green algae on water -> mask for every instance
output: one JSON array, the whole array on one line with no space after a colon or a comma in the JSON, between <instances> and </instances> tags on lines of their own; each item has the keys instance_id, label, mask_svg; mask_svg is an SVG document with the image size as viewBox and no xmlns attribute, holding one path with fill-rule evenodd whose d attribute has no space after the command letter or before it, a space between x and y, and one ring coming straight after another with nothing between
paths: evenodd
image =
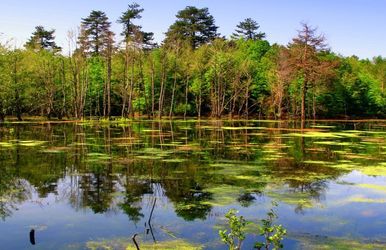
<instances>
[{"instance_id":1,"label":"green algae on water","mask_svg":"<svg viewBox=\"0 0 386 250\"><path fill-rule=\"evenodd\" d=\"M377 242L373 242L373 240L369 239L365 239L361 240L349 238L344 238L328 237L307 235L297 236L295 235L291 237L299 242L298 249L311 250L349 250L356 249L367 250L386 249L386 243Z\"/></svg>"},{"instance_id":2,"label":"green algae on water","mask_svg":"<svg viewBox=\"0 0 386 250\"><path fill-rule=\"evenodd\" d=\"M148 243L140 244L140 248L142 249L151 250L201 250L205 248L202 245L194 244L184 240L180 239L175 239L177 240L162 241L155 243ZM125 249L128 250L136 250L136 246L130 245Z\"/></svg>"}]
</instances>

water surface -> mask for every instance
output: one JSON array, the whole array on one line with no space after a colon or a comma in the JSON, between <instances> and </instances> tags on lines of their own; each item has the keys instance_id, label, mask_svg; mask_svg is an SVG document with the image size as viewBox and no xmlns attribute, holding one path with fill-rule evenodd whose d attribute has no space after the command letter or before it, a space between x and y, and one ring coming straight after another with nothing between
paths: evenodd
<instances>
[{"instance_id":1,"label":"water surface","mask_svg":"<svg viewBox=\"0 0 386 250\"><path fill-rule=\"evenodd\" d=\"M134 121L61 123L37 122L7 123L0 126L0 249L106 249L124 249L132 245L131 236L137 233L141 246L154 243L187 245L199 249L227 249L219 240L218 230L225 227L224 214L231 208L235 208L249 220L256 221L263 218L271 206L271 201L278 201L278 222L288 230L284 249L349 249L358 248L379 249L386 248L386 131L384 122L308 122L302 131L299 123L267 121L199 121L191 120L159 121L135 120ZM245 249L252 249L257 232L252 226L244 245ZM30 231L35 231L35 246L30 243Z\"/></svg>"}]
</instances>

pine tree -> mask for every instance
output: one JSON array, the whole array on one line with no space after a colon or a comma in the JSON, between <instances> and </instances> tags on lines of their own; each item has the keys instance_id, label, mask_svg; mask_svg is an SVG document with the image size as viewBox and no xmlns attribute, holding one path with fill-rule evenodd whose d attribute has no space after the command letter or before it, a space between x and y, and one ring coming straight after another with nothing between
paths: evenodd
<instances>
[{"instance_id":1,"label":"pine tree","mask_svg":"<svg viewBox=\"0 0 386 250\"><path fill-rule=\"evenodd\" d=\"M79 40L81 46L85 46L87 47L82 49L85 51L90 52L94 55L101 55L102 52L107 49L109 41L111 34L110 28L111 24L108 20L108 18L104 12L100 11L92 11L88 17L82 19L81 26L83 31Z\"/></svg>"},{"instance_id":2,"label":"pine tree","mask_svg":"<svg viewBox=\"0 0 386 250\"><path fill-rule=\"evenodd\" d=\"M265 38L266 34L262 32L258 32L258 31L260 27L258 23L254 20L250 18L248 18L243 21L239 23L236 27L235 33L233 33L232 37L237 39L242 38L246 40L261 40Z\"/></svg>"},{"instance_id":3,"label":"pine tree","mask_svg":"<svg viewBox=\"0 0 386 250\"><path fill-rule=\"evenodd\" d=\"M140 26L133 24L133 20L137 19L141 19L141 13L145 10L142 8L140 8L140 4L134 3L128 5L128 9L126 11L122 13L121 17L118 19L118 23L120 23L124 25L123 30L121 34L127 40L133 37L136 31L140 30L141 28Z\"/></svg>"},{"instance_id":4,"label":"pine tree","mask_svg":"<svg viewBox=\"0 0 386 250\"><path fill-rule=\"evenodd\" d=\"M121 34L125 39L125 43L133 42L145 47L154 47L153 38L153 32L146 32L142 31L142 27L133 23L134 20L142 18L141 13L145 10L142 8L140 8L140 5L136 3L128 4L128 9L122 13L121 17L119 18L117 22L123 25L123 30Z\"/></svg>"},{"instance_id":5,"label":"pine tree","mask_svg":"<svg viewBox=\"0 0 386 250\"><path fill-rule=\"evenodd\" d=\"M35 30L32 34L32 35L25 45L26 48L40 50L46 49L47 50L54 51L58 51L62 49L56 45L55 40L54 42L55 37L54 35L55 31L54 29L50 30L46 30L43 26L37 26L36 25Z\"/></svg>"},{"instance_id":6,"label":"pine tree","mask_svg":"<svg viewBox=\"0 0 386 250\"><path fill-rule=\"evenodd\" d=\"M100 103L101 81L104 81L103 86L103 113L104 117L109 118L111 114L111 85L112 63L112 59L114 44L114 34L110 29L111 25L105 13L101 11L92 11L88 17L82 19L81 28L81 35L78 41L81 47L80 50L81 51L92 56L91 65L93 76L90 76L93 80L90 92L94 95L90 99L91 102L90 107L90 114L92 111L92 106L95 105L95 114L101 115ZM105 80L98 70L102 69L104 66L106 70Z\"/></svg>"},{"instance_id":7,"label":"pine tree","mask_svg":"<svg viewBox=\"0 0 386 250\"><path fill-rule=\"evenodd\" d=\"M172 41L179 40L188 41L194 49L213 40L220 35L217 32L218 27L215 25L215 21L213 16L209 12L208 8L204 8L200 9L192 6L189 6L184 9L178 12L177 16L176 14L177 19L174 24L172 24L166 34L166 38L164 43L174 42Z\"/></svg>"}]
</instances>

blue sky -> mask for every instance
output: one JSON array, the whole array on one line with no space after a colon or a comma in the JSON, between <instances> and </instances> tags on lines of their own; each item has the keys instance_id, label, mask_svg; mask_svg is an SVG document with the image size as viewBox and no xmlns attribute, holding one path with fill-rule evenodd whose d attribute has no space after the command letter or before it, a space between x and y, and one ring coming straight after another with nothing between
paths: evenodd
<instances>
[{"instance_id":1,"label":"blue sky","mask_svg":"<svg viewBox=\"0 0 386 250\"><path fill-rule=\"evenodd\" d=\"M273 43L287 44L296 34L296 30L300 27L299 23L303 21L319 28L325 35L331 48L336 52L346 56L355 54L362 58L371 58L378 55L386 56L386 0L136 0L145 10L139 23L145 31L153 31L157 41L162 41L165 30L174 22L177 11L189 5L200 7L208 7L210 12L215 18L219 31L222 35L229 36L234 30L238 22L248 17L255 19L261 26L261 30L266 32L268 40ZM132 1L118 0L0 0L0 26L1 40L15 38L16 44L20 46L28 39L35 26L42 25L48 28L55 28L57 41L60 46L67 47L66 35L68 30L77 28L82 17L86 17L92 9L105 11L113 25L113 31L119 35L121 27L115 22L120 15Z\"/></svg>"}]
</instances>

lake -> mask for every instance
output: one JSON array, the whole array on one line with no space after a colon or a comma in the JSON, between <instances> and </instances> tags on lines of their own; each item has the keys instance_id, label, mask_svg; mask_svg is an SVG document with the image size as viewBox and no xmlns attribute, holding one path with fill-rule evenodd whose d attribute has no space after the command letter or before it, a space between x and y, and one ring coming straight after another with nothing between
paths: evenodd
<instances>
[{"instance_id":1,"label":"lake","mask_svg":"<svg viewBox=\"0 0 386 250\"><path fill-rule=\"evenodd\" d=\"M131 239L134 234L142 249L147 249L156 242L162 250L174 245L179 249L227 249L218 236L218 230L226 227L225 213L233 207L247 219L255 222L265 217L273 202L277 201L277 224L281 224L289 231L284 241L285 249L386 249L386 123L382 121L308 121L302 131L299 122L282 121L238 120L234 121L196 120L120 120L112 122L95 121L73 122L11 122L0 125L0 249L127 249L135 249ZM257 236L257 229L250 225L243 249L252 249ZM31 241L30 231L34 230L34 242Z\"/></svg>"}]
</instances>

